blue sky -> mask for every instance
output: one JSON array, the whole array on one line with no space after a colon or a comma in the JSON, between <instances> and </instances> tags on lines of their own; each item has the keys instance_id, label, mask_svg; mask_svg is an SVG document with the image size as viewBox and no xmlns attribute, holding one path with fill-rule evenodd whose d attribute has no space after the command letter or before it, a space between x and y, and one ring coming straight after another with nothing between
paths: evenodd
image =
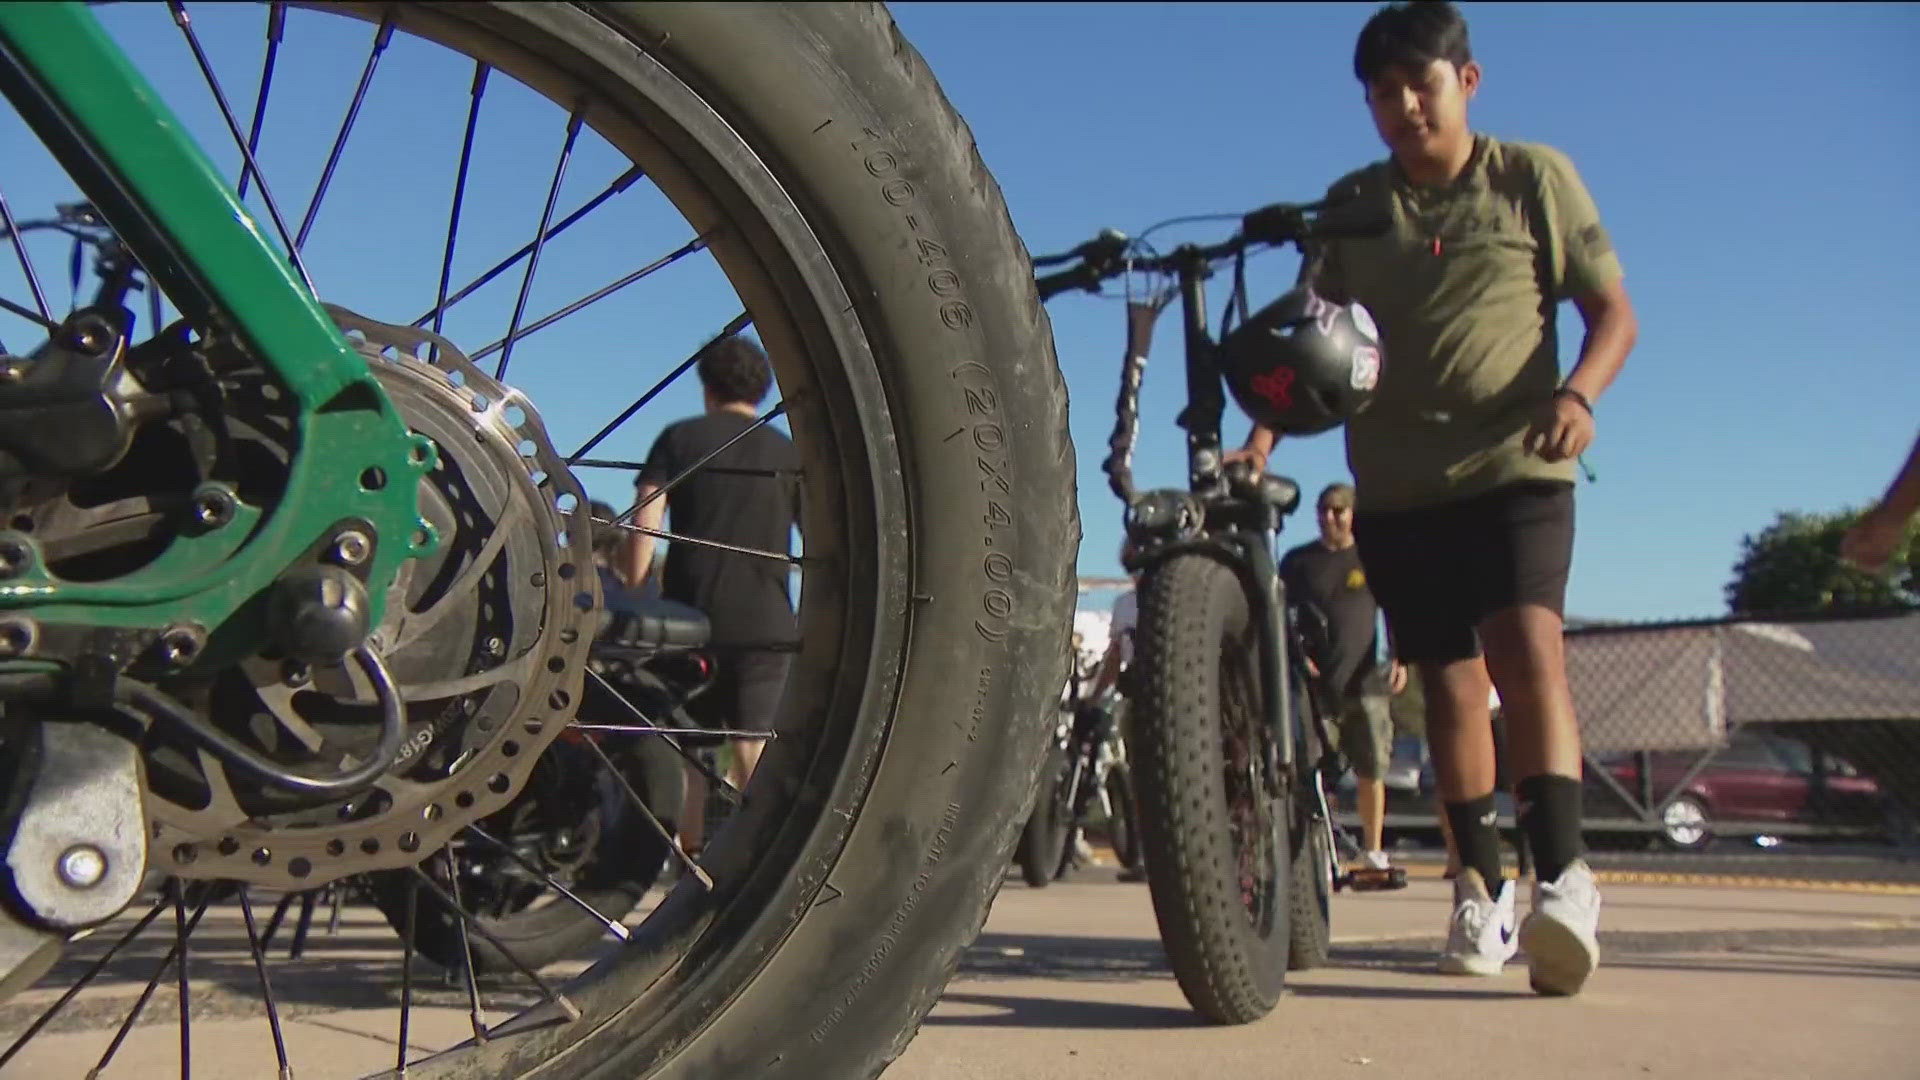
<instances>
[{"instance_id":1,"label":"blue sky","mask_svg":"<svg viewBox=\"0 0 1920 1080\"><path fill-rule=\"evenodd\" d=\"M1920 163L1920 8L1902 5L1463 5L1486 76L1472 121L1495 136L1553 143L1574 158L1613 234L1641 320L1641 343L1599 410L1599 439L1588 458L1599 479L1579 490L1580 531L1568 610L1579 615L1638 619L1715 613L1742 534L1763 528L1780 509L1825 510L1868 500L1888 481L1920 422L1920 302L1916 302ZM1031 251L1062 251L1108 225L1132 232L1165 218L1314 197L1333 176L1382 154L1350 71L1353 38L1373 4L899 4L894 13L970 124ZM308 251L322 293L376 317L406 322L428 307L472 66L419 43L399 43L385 59ZM513 369L563 443L591 431L734 313L711 262L694 258L520 346ZM463 280L531 237L565 121L549 104L499 79L489 90L455 279ZM284 210L299 218L365 55L367 27L295 13L276 79L262 158ZM1084 573L1114 573L1121 512L1100 475L1123 336L1118 304L1075 294L1050 305L1079 450ZM613 280L688 238L656 196L635 190L544 254L530 309L539 315ZM126 4L102 9L102 18L223 165L235 155L165 9ZM1167 322L1150 369L1136 470L1149 485L1180 482L1178 339ZM195 19L239 109L251 108L262 40L259 12L200 4ZM0 184L18 216L33 216L72 192L51 164L11 148L31 146L12 115L0 115ZM1284 444L1272 463L1311 490L1346 475L1338 433ZM477 345L501 336L520 280L516 272L462 306L452 336ZM623 165L606 145L585 136L568 171L563 211L597 192ZM698 408L690 390L672 393L605 453L639 457L660 424ZM1270 253L1252 267L1256 302L1290 282L1294 257ZM32 248L60 304L66 295L63 246ZM1155 239L1218 239L1230 224L1173 229ZM594 495L623 496L622 476L588 476ZM1560 335L1570 364L1581 327L1569 307ZM24 300L14 267L2 265L0 294ZM0 315L0 339L24 338L20 323ZM1299 518L1285 540L1304 541L1312 523Z\"/></svg>"}]
</instances>

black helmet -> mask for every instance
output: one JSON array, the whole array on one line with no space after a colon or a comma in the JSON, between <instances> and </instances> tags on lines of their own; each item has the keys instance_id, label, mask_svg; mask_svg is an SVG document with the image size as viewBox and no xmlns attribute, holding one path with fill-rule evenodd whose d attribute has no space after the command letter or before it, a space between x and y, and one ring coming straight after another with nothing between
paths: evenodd
<instances>
[{"instance_id":1,"label":"black helmet","mask_svg":"<svg viewBox=\"0 0 1920 1080\"><path fill-rule=\"evenodd\" d=\"M1337 426L1369 405L1381 372L1382 352L1373 318L1361 303L1339 304L1324 299L1308 287L1297 288L1257 312L1227 335L1220 347L1221 365L1236 401L1254 420L1279 432L1301 435L1318 433Z\"/></svg>"}]
</instances>

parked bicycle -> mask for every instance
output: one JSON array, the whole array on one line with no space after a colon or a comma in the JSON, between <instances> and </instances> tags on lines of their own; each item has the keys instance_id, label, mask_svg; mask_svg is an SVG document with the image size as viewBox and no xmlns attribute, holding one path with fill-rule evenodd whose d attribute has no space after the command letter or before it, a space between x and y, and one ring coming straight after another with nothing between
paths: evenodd
<instances>
[{"instance_id":1,"label":"parked bicycle","mask_svg":"<svg viewBox=\"0 0 1920 1080\"><path fill-rule=\"evenodd\" d=\"M1015 854L1027 884L1039 889L1073 870L1087 833L1096 823L1103 827L1108 844L1122 867L1135 867L1139 859L1136 805L1123 725L1124 699L1110 690L1096 696L1093 691L1102 656L1082 654L1063 694L1047 761L1041 772L1035 804Z\"/></svg>"},{"instance_id":2,"label":"parked bicycle","mask_svg":"<svg viewBox=\"0 0 1920 1080\"><path fill-rule=\"evenodd\" d=\"M1323 783L1333 741L1308 693L1302 637L1277 572L1275 538L1300 497L1294 480L1226 463L1220 441L1224 382L1245 408L1300 400L1316 422L1294 425L1293 434L1332 428L1365 402L1378 375L1380 354L1364 309L1329 303L1300 288L1251 315L1245 300L1244 258L1251 247L1379 235L1389 227L1383 209L1349 201L1271 206L1245 216L1240 233L1216 246L1184 245L1162 256L1112 230L1063 255L1035 258L1035 267L1066 266L1036 279L1042 298L1128 278L1127 338L1115 427L1104 466L1135 552L1126 569L1142 575L1132 677L1137 791L1147 874L1160 933L1181 989L1196 1012L1217 1023L1246 1023L1268 1014L1280 998L1286 971L1324 961L1329 941L1329 899L1338 879ZM1180 302L1185 345L1188 486L1183 489L1135 490L1131 469L1140 387L1156 319L1176 296ZM1341 341L1349 367L1338 384L1275 359L1274 337L1314 332ZM1237 287L1216 340L1208 331L1204 284L1217 266L1233 262Z\"/></svg>"}]
</instances>

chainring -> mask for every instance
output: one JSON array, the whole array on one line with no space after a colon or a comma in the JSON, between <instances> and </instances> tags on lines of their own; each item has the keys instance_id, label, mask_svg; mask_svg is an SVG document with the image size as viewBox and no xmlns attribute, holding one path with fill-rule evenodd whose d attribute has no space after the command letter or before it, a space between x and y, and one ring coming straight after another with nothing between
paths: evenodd
<instances>
[{"instance_id":1,"label":"chainring","mask_svg":"<svg viewBox=\"0 0 1920 1080\"><path fill-rule=\"evenodd\" d=\"M328 304L329 313L363 355L411 429L436 443L439 464L418 482L421 515L440 535L436 551L402 565L384 620L369 642L385 659L405 704L408 737L398 760L371 788L344 799L295 796L188 743L163 743L149 756L147 806L154 833L152 863L182 878L227 879L276 888L305 889L346 876L415 865L469 824L505 807L525 784L538 758L569 723L581 697L589 650L601 616L588 501L526 398L487 375L442 337L417 328L377 323ZM376 742L380 704L366 676L348 664L310 668L263 654L242 662L187 699L222 727L293 767L331 767L346 754L362 761Z\"/></svg>"}]
</instances>

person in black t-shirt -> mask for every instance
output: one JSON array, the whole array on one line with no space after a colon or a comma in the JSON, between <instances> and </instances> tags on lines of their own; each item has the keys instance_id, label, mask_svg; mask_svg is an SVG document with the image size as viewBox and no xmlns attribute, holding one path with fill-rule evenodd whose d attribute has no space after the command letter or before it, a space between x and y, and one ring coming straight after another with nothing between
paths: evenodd
<instances>
[{"instance_id":1,"label":"person in black t-shirt","mask_svg":"<svg viewBox=\"0 0 1920 1080\"><path fill-rule=\"evenodd\" d=\"M1337 482L1322 491L1316 508L1321 537L1287 552L1279 566L1290 603L1314 606L1326 620L1327 636L1320 655L1308 657L1308 666L1320 684L1318 697L1327 702L1338 725L1341 750L1355 772L1362 829L1364 870L1387 871L1389 862L1382 848L1385 791L1382 776L1391 754L1392 730L1387 697L1405 687L1406 671L1397 660L1390 661L1384 672L1378 660L1377 605L1367 585L1352 532L1354 488Z\"/></svg>"},{"instance_id":2,"label":"person in black t-shirt","mask_svg":"<svg viewBox=\"0 0 1920 1080\"><path fill-rule=\"evenodd\" d=\"M798 457L792 442L780 431L756 422L758 407L772 387L772 373L764 351L753 340L733 334L709 345L698 358L697 369L704 391L705 413L667 426L657 438L637 479L636 524L657 531L670 516L673 535L787 556L799 516ZM770 730L785 686L789 655L798 634L786 562L687 542L670 542L665 562L661 595L703 610L709 617L716 669L714 686L689 705L689 713L710 727L747 731ZM704 785L690 773L681 840L690 852L702 845ZM644 581L653 564L654 538L638 532L630 534L622 576L629 582ZM734 738L728 780L742 789L759 761L762 739Z\"/></svg>"},{"instance_id":3,"label":"person in black t-shirt","mask_svg":"<svg viewBox=\"0 0 1920 1080\"><path fill-rule=\"evenodd\" d=\"M659 595L658 575L630 587L619 571L626 546L624 530L617 526L595 524L592 544L593 558L607 606L614 607L617 597L623 601L644 600ZM614 522L617 513L610 504L599 500L591 500L589 506L590 518L597 523Z\"/></svg>"}]
</instances>

